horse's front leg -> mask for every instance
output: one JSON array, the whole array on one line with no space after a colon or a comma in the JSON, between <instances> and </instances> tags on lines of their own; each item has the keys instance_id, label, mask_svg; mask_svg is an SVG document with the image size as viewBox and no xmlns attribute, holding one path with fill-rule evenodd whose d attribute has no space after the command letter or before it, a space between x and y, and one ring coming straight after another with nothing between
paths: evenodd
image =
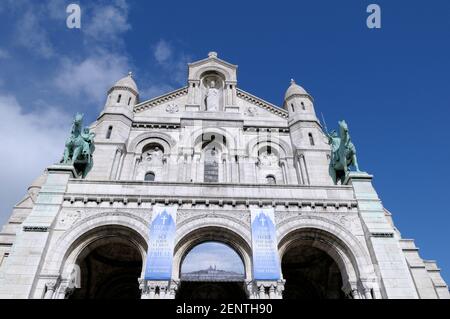
<instances>
[{"instance_id":1,"label":"horse's front leg","mask_svg":"<svg viewBox=\"0 0 450 319\"><path fill-rule=\"evenodd\" d=\"M352 159L353 165L354 165L357 172L360 172L359 167L357 161L357 159L356 154L354 154L352 155Z\"/></svg>"},{"instance_id":2,"label":"horse's front leg","mask_svg":"<svg viewBox=\"0 0 450 319\"><path fill-rule=\"evenodd\" d=\"M68 145L66 145L64 152L63 159L63 163L67 164L69 160L70 152L70 146Z\"/></svg>"},{"instance_id":3,"label":"horse's front leg","mask_svg":"<svg viewBox=\"0 0 450 319\"><path fill-rule=\"evenodd\" d=\"M78 158L80 154L82 149L80 148L82 147L76 147L73 154L72 160L72 164L76 163L75 162Z\"/></svg>"}]
</instances>

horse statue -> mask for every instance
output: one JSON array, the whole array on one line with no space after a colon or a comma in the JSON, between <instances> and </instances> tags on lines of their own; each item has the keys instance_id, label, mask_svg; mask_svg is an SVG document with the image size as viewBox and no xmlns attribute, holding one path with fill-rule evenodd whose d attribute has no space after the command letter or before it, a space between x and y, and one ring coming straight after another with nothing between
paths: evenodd
<instances>
[{"instance_id":1,"label":"horse statue","mask_svg":"<svg viewBox=\"0 0 450 319\"><path fill-rule=\"evenodd\" d=\"M61 163L66 164L73 165L77 171L84 178L92 167L93 164L92 155L94 151L94 140L95 134L90 132L89 128L83 128L83 122L84 114L77 113L73 122L70 135L65 144L64 156Z\"/></svg>"},{"instance_id":2,"label":"horse statue","mask_svg":"<svg viewBox=\"0 0 450 319\"><path fill-rule=\"evenodd\" d=\"M343 120L338 122L339 124L339 137L335 130L330 133L331 134L326 133L329 140L329 144L331 145L331 159L329 168L331 177L336 185L339 180L343 184L347 175L350 170L349 168L353 165L357 172L360 172L359 167L357 161L356 153L356 149L354 145L351 140L347 123Z\"/></svg>"}]
</instances>

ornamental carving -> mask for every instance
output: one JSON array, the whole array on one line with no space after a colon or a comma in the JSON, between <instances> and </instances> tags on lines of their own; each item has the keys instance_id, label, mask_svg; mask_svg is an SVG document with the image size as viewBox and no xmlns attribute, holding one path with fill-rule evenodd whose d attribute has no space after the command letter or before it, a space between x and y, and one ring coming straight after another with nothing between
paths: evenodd
<instances>
[{"instance_id":1,"label":"ornamental carving","mask_svg":"<svg viewBox=\"0 0 450 319\"><path fill-rule=\"evenodd\" d=\"M173 103L169 104L168 104L166 108L166 112L171 113L171 114L179 112L179 108L177 104Z\"/></svg>"},{"instance_id":2,"label":"ornamental carving","mask_svg":"<svg viewBox=\"0 0 450 319\"><path fill-rule=\"evenodd\" d=\"M253 117L257 115L258 115L258 108L253 106L251 106L247 108L247 112L245 114L248 116Z\"/></svg>"}]
</instances>

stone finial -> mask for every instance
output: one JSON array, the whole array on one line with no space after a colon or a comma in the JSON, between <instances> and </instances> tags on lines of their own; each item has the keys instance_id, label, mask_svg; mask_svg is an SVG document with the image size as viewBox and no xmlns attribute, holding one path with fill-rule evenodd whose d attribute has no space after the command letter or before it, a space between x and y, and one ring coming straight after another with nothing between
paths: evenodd
<instances>
[{"instance_id":1,"label":"stone finial","mask_svg":"<svg viewBox=\"0 0 450 319\"><path fill-rule=\"evenodd\" d=\"M290 82L291 84L291 85L296 83L294 79L292 77Z\"/></svg>"},{"instance_id":2,"label":"stone finial","mask_svg":"<svg viewBox=\"0 0 450 319\"><path fill-rule=\"evenodd\" d=\"M217 58L218 55L217 52L212 51L208 53L208 57L211 58Z\"/></svg>"},{"instance_id":3,"label":"stone finial","mask_svg":"<svg viewBox=\"0 0 450 319\"><path fill-rule=\"evenodd\" d=\"M133 75L132 71L129 71L128 74L129 77L132 77Z\"/></svg>"}]
</instances>

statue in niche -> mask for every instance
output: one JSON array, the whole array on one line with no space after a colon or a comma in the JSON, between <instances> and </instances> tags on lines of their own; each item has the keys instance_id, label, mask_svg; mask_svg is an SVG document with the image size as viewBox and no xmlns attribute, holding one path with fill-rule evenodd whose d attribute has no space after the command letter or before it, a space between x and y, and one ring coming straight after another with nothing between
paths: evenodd
<instances>
[{"instance_id":1,"label":"statue in niche","mask_svg":"<svg viewBox=\"0 0 450 319\"><path fill-rule=\"evenodd\" d=\"M265 151L260 155L258 159L259 161L259 165L269 167L274 167L278 166L278 158L275 154Z\"/></svg>"},{"instance_id":2,"label":"statue in niche","mask_svg":"<svg viewBox=\"0 0 450 319\"><path fill-rule=\"evenodd\" d=\"M218 111L219 109L219 100L220 98L219 93L219 89L216 88L216 84L215 80L211 80L205 96L205 100L206 110L211 111Z\"/></svg>"},{"instance_id":3,"label":"statue in niche","mask_svg":"<svg viewBox=\"0 0 450 319\"><path fill-rule=\"evenodd\" d=\"M155 147L146 152L145 157L147 161L151 162L151 164L156 165L162 165L163 161L164 152L157 146L155 146Z\"/></svg>"}]
</instances>

